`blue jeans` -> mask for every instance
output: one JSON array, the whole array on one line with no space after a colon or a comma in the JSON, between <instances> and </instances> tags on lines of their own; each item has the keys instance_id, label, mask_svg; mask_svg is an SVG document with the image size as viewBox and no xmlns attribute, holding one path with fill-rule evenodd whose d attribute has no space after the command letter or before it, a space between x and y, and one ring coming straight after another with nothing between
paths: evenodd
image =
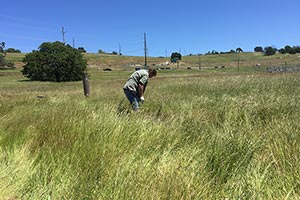
<instances>
[{"instance_id":1,"label":"blue jeans","mask_svg":"<svg viewBox=\"0 0 300 200\"><path fill-rule=\"evenodd\" d=\"M135 111L139 110L139 104L140 100L134 93L130 91L125 89L124 92L127 98L132 106L133 110L135 110Z\"/></svg>"}]
</instances>

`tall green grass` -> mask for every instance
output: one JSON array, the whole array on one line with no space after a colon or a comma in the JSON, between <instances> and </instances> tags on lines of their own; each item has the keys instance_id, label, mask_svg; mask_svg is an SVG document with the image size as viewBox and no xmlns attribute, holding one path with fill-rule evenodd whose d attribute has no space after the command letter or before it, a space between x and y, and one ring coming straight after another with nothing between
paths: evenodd
<instances>
[{"instance_id":1,"label":"tall green grass","mask_svg":"<svg viewBox=\"0 0 300 200\"><path fill-rule=\"evenodd\" d=\"M110 80L101 77L95 72L91 79L91 95L88 99L83 96L81 83L46 83L18 82L12 77L11 83L1 87L0 96L0 199L296 199L300 198L300 127L299 123L300 111L300 80L298 74L272 75L256 75L226 76L214 75L196 77L164 76L151 79L145 95L146 101L138 113L132 112L122 91L123 80L114 75ZM120 71L120 77L125 77L128 73Z\"/></svg>"}]
</instances>

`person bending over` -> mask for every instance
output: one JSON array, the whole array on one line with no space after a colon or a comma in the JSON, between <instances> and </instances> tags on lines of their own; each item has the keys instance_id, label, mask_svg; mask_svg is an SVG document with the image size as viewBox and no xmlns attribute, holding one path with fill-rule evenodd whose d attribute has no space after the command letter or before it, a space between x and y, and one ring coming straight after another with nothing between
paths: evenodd
<instances>
[{"instance_id":1,"label":"person bending over","mask_svg":"<svg viewBox=\"0 0 300 200\"><path fill-rule=\"evenodd\" d=\"M148 82L148 79L154 77L152 76L156 76L157 72L155 69L151 69L145 70L147 69L140 69L142 70L135 71L129 78L125 84L123 88L126 96L132 106L132 107L134 111L138 111L139 109L139 103L145 101L144 97L144 93Z\"/></svg>"}]
</instances>

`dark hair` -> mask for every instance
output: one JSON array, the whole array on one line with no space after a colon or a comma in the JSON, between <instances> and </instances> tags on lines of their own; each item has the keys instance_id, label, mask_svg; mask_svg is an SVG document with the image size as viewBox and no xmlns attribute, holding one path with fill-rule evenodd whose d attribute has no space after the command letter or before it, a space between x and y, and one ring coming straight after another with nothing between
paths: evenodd
<instances>
[{"instance_id":1,"label":"dark hair","mask_svg":"<svg viewBox=\"0 0 300 200\"><path fill-rule=\"evenodd\" d=\"M155 76L157 75L157 71L154 69L150 69L148 70L150 75L151 73L154 77Z\"/></svg>"}]
</instances>

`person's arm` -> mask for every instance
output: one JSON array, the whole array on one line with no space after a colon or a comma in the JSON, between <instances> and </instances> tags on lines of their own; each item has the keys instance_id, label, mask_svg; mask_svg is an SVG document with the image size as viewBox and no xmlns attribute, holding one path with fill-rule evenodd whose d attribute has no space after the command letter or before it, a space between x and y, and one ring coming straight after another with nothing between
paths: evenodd
<instances>
[{"instance_id":1,"label":"person's arm","mask_svg":"<svg viewBox=\"0 0 300 200\"><path fill-rule=\"evenodd\" d=\"M144 89L144 85L140 83L138 85L138 90L139 98L142 97L143 97Z\"/></svg>"},{"instance_id":2,"label":"person's arm","mask_svg":"<svg viewBox=\"0 0 300 200\"><path fill-rule=\"evenodd\" d=\"M142 102L144 101L144 97L143 95L145 91L148 79L148 77L149 77L147 72L145 70L145 72L141 77L138 84L138 89L139 97Z\"/></svg>"}]
</instances>

